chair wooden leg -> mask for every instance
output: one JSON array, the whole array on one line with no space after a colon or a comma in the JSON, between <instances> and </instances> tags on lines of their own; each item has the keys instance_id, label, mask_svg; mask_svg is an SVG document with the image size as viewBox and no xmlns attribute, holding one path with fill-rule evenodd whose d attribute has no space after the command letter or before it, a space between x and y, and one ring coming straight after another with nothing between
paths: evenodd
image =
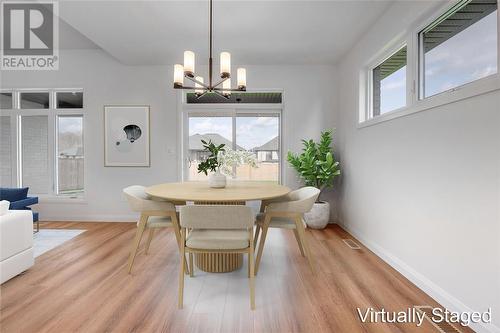
<instances>
[{"instance_id":1,"label":"chair wooden leg","mask_svg":"<svg viewBox=\"0 0 500 333\"><path fill-rule=\"evenodd\" d=\"M304 251L301 240L300 241L300 237L297 229L293 229L294 234L300 250L301 255L304 256L305 256Z\"/></svg>"},{"instance_id":2,"label":"chair wooden leg","mask_svg":"<svg viewBox=\"0 0 500 333\"><path fill-rule=\"evenodd\" d=\"M128 273L130 274L137 252L143 233L147 223L148 217L147 215L141 215L139 224L137 228L136 235L134 241L132 245L128 263Z\"/></svg>"},{"instance_id":3,"label":"chair wooden leg","mask_svg":"<svg viewBox=\"0 0 500 333\"><path fill-rule=\"evenodd\" d=\"M154 235L155 229L156 228L150 228L146 244L145 251L146 256L149 252L150 245Z\"/></svg>"},{"instance_id":4,"label":"chair wooden leg","mask_svg":"<svg viewBox=\"0 0 500 333\"><path fill-rule=\"evenodd\" d=\"M262 255L265 242L268 230L268 228L267 226L263 226L262 229L262 234L260 238L259 246L257 254L257 256L255 264L255 275L259 274L258 273L259 268Z\"/></svg>"},{"instance_id":5,"label":"chair wooden leg","mask_svg":"<svg viewBox=\"0 0 500 333\"><path fill-rule=\"evenodd\" d=\"M175 236L178 244L179 249L180 249L181 243L181 239L180 226L177 217L176 212L172 212L172 213L170 216L173 225L174 231ZM189 268L186 260L185 262L186 266L185 269L185 273L188 274L190 273Z\"/></svg>"},{"instance_id":6,"label":"chair wooden leg","mask_svg":"<svg viewBox=\"0 0 500 333\"><path fill-rule=\"evenodd\" d=\"M250 254L248 254L248 259L247 274L248 278L250 278L250 263L251 257L250 259Z\"/></svg>"},{"instance_id":7,"label":"chair wooden leg","mask_svg":"<svg viewBox=\"0 0 500 333\"><path fill-rule=\"evenodd\" d=\"M249 261L249 269L250 297L251 309L254 310L255 308L255 272L254 251L253 240L252 238L250 242ZM252 237L252 233L250 231L250 237Z\"/></svg>"},{"instance_id":8,"label":"chair wooden leg","mask_svg":"<svg viewBox=\"0 0 500 333\"><path fill-rule=\"evenodd\" d=\"M183 299L184 279L185 267L186 263L185 252L184 238L185 232L183 229L181 237L180 256L180 261L179 280L178 301L178 308L181 309L183 308Z\"/></svg>"},{"instance_id":9,"label":"chair wooden leg","mask_svg":"<svg viewBox=\"0 0 500 333\"><path fill-rule=\"evenodd\" d=\"M253 240L254 248L256 248L260 232L261 226L257 224L256 226L254 239Z\"/></svg>"},{"instance_id":10,"label":"chair wooden leg","mask_svg":"<svg viewBox=\"0 0 500 333\"><path fill-rule=\"evenodd\" d=\"M305 254L310 266L313 275L315 275L315 271L313 263L313 259L310 253L310 251L306 237L306 235L302 219L301 217L297 217L295 218L296 226L300 240L304 249Z\"/></svg>"},{"instance_id":11,"label":"chair wooden leg","mask_svg":"<svg viewBox=\"0 0 500 333\"><path fill-rule=\"evenodd\" d=\"M190 252L189 255L189 271L190 277L193 277L194 275L194 266L193 257L193 253Z\"/></svg>"}]
</instances>

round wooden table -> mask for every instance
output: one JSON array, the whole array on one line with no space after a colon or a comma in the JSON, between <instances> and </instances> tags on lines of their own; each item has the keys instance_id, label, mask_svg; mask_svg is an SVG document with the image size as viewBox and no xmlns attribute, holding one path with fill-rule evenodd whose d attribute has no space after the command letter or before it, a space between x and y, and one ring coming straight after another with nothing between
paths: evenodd
<instances>
[{"instance_id":1,"label":"round wooden table","mask_svg":"<svg viewBox=\"0 0 500 333\"><path fill-rule=\"evenodd\" d=\"M191 201L197 204L244 205L246 201L270 199L286 195L290 192L289 188L285 186L270 182L248 181L229 181L225 188L210 188L208 182L194 181L193 182L169 183L155 185L147 188L145 192L151 196L169 200L177 204ZM241 268L243 261L243 254L212 253L195 254L195 258L196 266L204 271L211 272L229 272Z\"/></svg>"}]
</instances>

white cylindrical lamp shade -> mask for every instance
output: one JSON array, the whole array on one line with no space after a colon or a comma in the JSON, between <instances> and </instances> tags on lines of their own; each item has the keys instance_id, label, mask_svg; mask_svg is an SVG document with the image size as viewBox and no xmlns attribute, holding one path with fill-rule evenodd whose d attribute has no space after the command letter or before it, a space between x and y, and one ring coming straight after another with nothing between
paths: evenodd
<instances>
[{"instance_id":1,"label":"white cylindrical lamp shade","mask_svg":"<svg viewBox=\"0 0 500 333\"><path fill-rule=\"evenodd\" d=\"M231 57L229 52L221 52L220 55L220 71L221 77L229 77L230 73L231 63L230 57Z\"/></svg>"},{"instance_id":2,"label":"white cylindrical lamp shade","mask_svg":"<svg viewBox=\"0 0 500 333\"><path fill-rule=\"evenodd\" d=\"M204 90L204 87L200 84L195 82L195 88L202 88L200 89L195 89L195 93L198 95L199 95L203 94ZM203 77L198 76L194 78L196 79L195 80L200 82L203 83L204 83L204 81Z\"/></svg>"},{"instance_id":3,"label":"white cylindrical lamp shade","mask_svg":"<svg viewBox=\"0 0 500 333\"><path fill-rule=\"evenodd\" d=\"M195 68L195 56L194 52L190 51L185 51L184 54L184 73L189 76L192 77L194 76Z\"/></svg>"},{"instance_id":4,"label":"white cylindrical lamp shade","mask_svg":"<svg viewBox=\"0 0 500 333\"><path fill-rule=\"evenodd\" d=\"M183 66L179 64L175 64L174 67L174 87L182 87L183 85L184 71Z\"/></svg>"},{"instance_id":5,"label":"white cylindrical lamp shade","mask_svg":"<svg viewBox=\"0 0 500 333\"><path fill-rule=\"evenodd\" d=\"M247 84L246 81L246 69L244 68L238 68L237 71L237 85L238 89L245 89Z\"/></svg>"},{"instance_id":6,"label":"white cylindrical lamp shade","mask_svg":"<svg viewBox=\"0 0 500 333\"><path fill-rule=\"evenodd\" d=\"M223 81L222 85L223 91L222 89L222 94L226 96L229 96L231 93L230 88L231 90L231 79L229 78L224 81Z\"/></svg>"}]
</instances>

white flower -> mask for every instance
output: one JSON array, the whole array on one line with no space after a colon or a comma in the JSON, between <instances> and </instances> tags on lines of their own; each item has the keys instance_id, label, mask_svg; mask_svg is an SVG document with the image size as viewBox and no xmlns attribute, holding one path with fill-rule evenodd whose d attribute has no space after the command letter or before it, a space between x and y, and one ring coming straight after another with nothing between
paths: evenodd
<instances>
[{"instance_id":1,"label":"white flower","mask_svg":"<svg viewBox=\"0 0 500 333\"><path fill-rule=\"evenodd\" d=\"M233 171L233 167L237 167L245 164L251 166L249 167L257 168L257 162L255 154L249 151L241 150L234 150L228 149L222 152L219 152L217 158L219 165L220 171L227 175L232 175Z\"/></svg>"}]
</instances>

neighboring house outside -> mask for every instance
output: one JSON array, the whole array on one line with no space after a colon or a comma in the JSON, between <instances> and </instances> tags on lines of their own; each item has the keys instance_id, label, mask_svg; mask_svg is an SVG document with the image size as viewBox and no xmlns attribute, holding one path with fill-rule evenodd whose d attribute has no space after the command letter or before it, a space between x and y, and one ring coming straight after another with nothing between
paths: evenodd
<instances>
[{"instance_id":1,"label":"neighboring house outside","mask_svg":"<svg viewBox=\"0 0 500 333\"><path fill-rule=\"evenodd\" d=\"M251 149L254 153L255 151L258 162L266 162L279 163L279 139L280 138L276 137L260 146Z\"/></svg>"},{"instance_id":2,"label":"neighboring house outside","mask_svg":"<svg viewBox=\"0 0 500 333\"><path fill-rule=\"evenodd\" d=\"M226 148L232 149L232 141L229 140L218 134L214 133L208 133L204 134L196 134L189 136L189 161L202 161L206 159L210 153L204 150L203 143L200 141L203 140L207 142L211 141L215 144L219 145L224 143ZM236 148L238 150L243 150L245 149L237 145Z\"/></svg>"}]
</instances>

